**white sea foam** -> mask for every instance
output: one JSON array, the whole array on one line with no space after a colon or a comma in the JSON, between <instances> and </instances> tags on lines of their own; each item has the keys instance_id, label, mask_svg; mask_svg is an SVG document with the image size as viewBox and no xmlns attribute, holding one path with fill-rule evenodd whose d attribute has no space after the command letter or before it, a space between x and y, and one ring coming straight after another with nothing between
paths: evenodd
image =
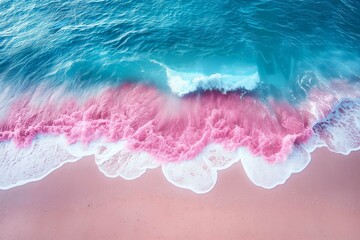
<instances>
[{"instance_id":1,"label":"white sea foam","mask_svg":"<svg viewBox=\"0 0 360 240\"><path fill-rule=\"evenodd\" d=\"M331 113L323 120L318 123L314 126L314 130L317 134L318 137L331 151L344 154L346 155L353 151L360 149L360 99L354 100L350 100L344 99L336 106L332 113Z\"/></svg>"},{"instance_id":2,"label":"white sea foam","mask_svg":"<svg viewBox=\"0 0 360 240\"><path fill-rule=\"evenodd\" d=\"M240 90L238 89L252 90L256 88L260 80L257 70L255 67L244 70L236 74L216 73L211 74L207 75L197 72L186 72L176 71L170 68L164 64L153 60L152 62L156 63L163 67L166 71L167 78L168 84L172 92L180 96L200 90L217 90L221 91L225 93L229 91Z\"/></svg>"},{"instance_id":3,"label":"white sea foam","mask_svg":"<svg viewBox=\"0 0 360 240\"><path fill-rule=\"evenodd\" d=\"M162 170L167 180L177 186L183 188L188 189L199 194L209 192L214 187L217 180L217 171L229 168L235 163L241 160L244 169L246 174L253 183L258 186L269 189L273 188L278 185L285 183L288 178L294 173L301 172L308 164L311 158L309 153L300 145L296 145L286 161L271 164L261 157L255 156L245 148L240 148L234 152L229 152L219 145L211 144L195 159L183 162L162 164Z\"/></svg>"},{"instance_id":4,"label":"white sea foam","mask_svg":"<svg viewBox=\"0 0 360 240\"><path fill-rule=\"evenodd\" d=\"M228 168L233 164L239 160L235 152L229 152L223 149L222 145L215 144L211 144L204 149L195 159L187 161L182 162L168 163L162 165L162 170L164 175L168 181L179 187L187 189L199 194L208 192L215 186L217 179L217 171Z\"/></svg>"},{"instance_id":5,"label":"white sea foam","mask_svg":"<svg viewBox=\"0 0 360 240\"><path fill-rule=\"evenodd\" d=\"M50 173L68 162L75 162L81 158L69 154L63 147L61 147L63 139L58 137L42 137L33 141L32 146L24 148L17 148L13 142L4 142L0 143L1 160L0 163L0 189L7 189L42 179Z\"/></svg>"},{"instance_id":6,"label":"white sea foam","mask_svg":"<svg viewBox=\"0 0 360 240\"><path fill-rule=\"evenodd\" d=\"M262 158L263 157L254 156L248 151L245 149L239 149L239 153L241 156L241 161L245 171L250 180L256 185L268 189L274 188L278 185L285 183L288 178L294 173L300 172L307 166L311 159L310 155L303 147L299 145L295 145L292 152L287 159L282 162L273 163L269 163Z\"/></svg>"},{"instance_id":7,"label":"white sea foam","mask_svg":"<svg viewBox=\"0 0 360 240\"><path fill-rule=\"evenodd\" d=\"M95 160L100 170L105 176L114 178L115 177L121 177L127 180L135 179L139 177L145 173L147 169L153 169L161 165L150 156L150 155L143 152L133 152L127 149L127 145L126 141L120 141L114 145L113 143L109 144L108 143L99 145L99 149L95 154Z\"/></svg>"}]
</instances>

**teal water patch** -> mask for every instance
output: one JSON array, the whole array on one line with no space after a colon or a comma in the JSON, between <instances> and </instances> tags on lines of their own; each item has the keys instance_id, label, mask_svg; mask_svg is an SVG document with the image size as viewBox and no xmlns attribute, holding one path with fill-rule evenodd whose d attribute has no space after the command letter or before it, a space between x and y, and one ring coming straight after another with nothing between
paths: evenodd
<instances>
[{"instance_id":1,"label":"teal water patch","mask_svg":"<svg viewBox=\"0 0 360 240\"><path fill-rule=\"evenodd\" d=\"M360 65L360 2L355 0L339 1L236 1L232 0L222 1L209 0L191 1L162 1L158 0L144 1L67 1L46 0L14 1L1 1L0 10L0 84L15 86L20 89L27 89L42 82L48 82L52 85L65 85L72 89L83 89L99 84L118 84L124 81L143 81L168 91L172 89L166 69L152 61L159 62L176 72L194 74L194 78L217 76L230 76L233 86L246 89L252 79L248 79L249 69L260 78L255 87L247 88L262 94L269 95L294 101L306 96L306 87L321 81L329 81L333 79L343 79L358 81ZM199 85L200 90L218 88L223 91L224 84L214 83L224 81L224 77L213 77L209 86ZM189 88L194 88L195 79L190 79Z\"/></svg>"}]
</instances>

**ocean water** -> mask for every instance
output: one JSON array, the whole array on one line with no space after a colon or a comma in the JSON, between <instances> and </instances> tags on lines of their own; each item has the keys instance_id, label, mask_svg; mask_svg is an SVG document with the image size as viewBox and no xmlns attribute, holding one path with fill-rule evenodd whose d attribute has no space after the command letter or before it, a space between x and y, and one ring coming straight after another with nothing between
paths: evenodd
<instances>
[{"instance_id":1,"label":"ocean water","mask_svg":"<svg viewBox=\"0 0 360 240\"><path fill-rule=\"evenodd\" d=\"M360 2L355 0L233 1L198 0L182 1L169 0L131 1L82 0L70 1L18 1L2 0L0 7L0 189L6 189L40 179L67 162L72 162L93 154L100 170L108 177L138 178L149 169L160 167L170 183L202 194L211 190L217 179L217 172L241 161L248 178L257 185L268 188L284 183L291 174L302 171L311 159L310 153L319 147L326 146L332 151L347 154L360 148Z\"/></svg>"}]
</instances>

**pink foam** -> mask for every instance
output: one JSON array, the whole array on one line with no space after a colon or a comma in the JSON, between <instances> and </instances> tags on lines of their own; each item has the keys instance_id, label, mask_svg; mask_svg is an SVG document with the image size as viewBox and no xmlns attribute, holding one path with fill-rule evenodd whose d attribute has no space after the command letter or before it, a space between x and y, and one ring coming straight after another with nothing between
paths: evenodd
<instances>
[{"instance_id":1,"label":"pink foam","mask_svg":"<svg viewBox=\"0 0 360 240\"><path fill-rule=\"evenodd\" d=\"M129 148L135 151L144 151L154 156L159 160L168 162L194 159L209 143L219 143L229 150L234 150L239 147L247 147L253 154L262 156L269 162L283 161L290 152L294 143L305 141L312 133L312 121L308 112L294 107L285 102L278 102L274 100L265 103L253 97L247 96L241 99L238 94L232 93L224 95L218 92L206 92L181 98L163 93L155 88L144 85L134 84L126 84L117 88L107 89L97 96L92 97L82 103L73 98L68 97L59 103L50 103L38 105L31 104L28 97L23 97L19 99L11 106L6 118L0 122L0 141L13 140L20 146L28 146L36 136L41 134L62 135L66 136L70 144L80 141L86 144L102 137L110 141L128 140Z\"/></svg>"}]
</instances>

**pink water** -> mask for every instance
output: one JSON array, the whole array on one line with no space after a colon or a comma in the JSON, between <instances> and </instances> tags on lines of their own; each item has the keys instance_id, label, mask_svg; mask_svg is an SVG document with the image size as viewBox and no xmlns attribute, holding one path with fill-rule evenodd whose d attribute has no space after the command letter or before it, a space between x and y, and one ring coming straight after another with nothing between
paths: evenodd
<instances>
[{"instance_id":1,"label":"pink water","mask_svg":"<svg viewBox=\"0 0 360 240\"><path fill-rule=\"evenodd\" d=\"M221 143L227 150L234 150L239 147L247 147L254 155L263 156L266 160L271 162L284 160L290 152L294 143L304 142L312 134L310 118L311 113L294 107L287 103L273 100L266 102L260 101L256 97L246 96L242 98L236 93L223 94L219 92L207 92L200 95L193 95L181 99L165 94L154 88L143 85L128 84L117 88L108 89L95 96L90 97L82 104L73 97L64 97L60 102L56 101L43 104L33 104L29 98L25 96L15 101L10 107L5 119L0 122L0 141L13 140L20 146L29 145L38 134L65 135L70 143L80 142L87 143L103 137L108 141L115 142L124 139L128 140L129 148L133 150L144 151L151 154L161 161L169 162L193 159L210 143Z\"/></svg>"}]
</instances>

